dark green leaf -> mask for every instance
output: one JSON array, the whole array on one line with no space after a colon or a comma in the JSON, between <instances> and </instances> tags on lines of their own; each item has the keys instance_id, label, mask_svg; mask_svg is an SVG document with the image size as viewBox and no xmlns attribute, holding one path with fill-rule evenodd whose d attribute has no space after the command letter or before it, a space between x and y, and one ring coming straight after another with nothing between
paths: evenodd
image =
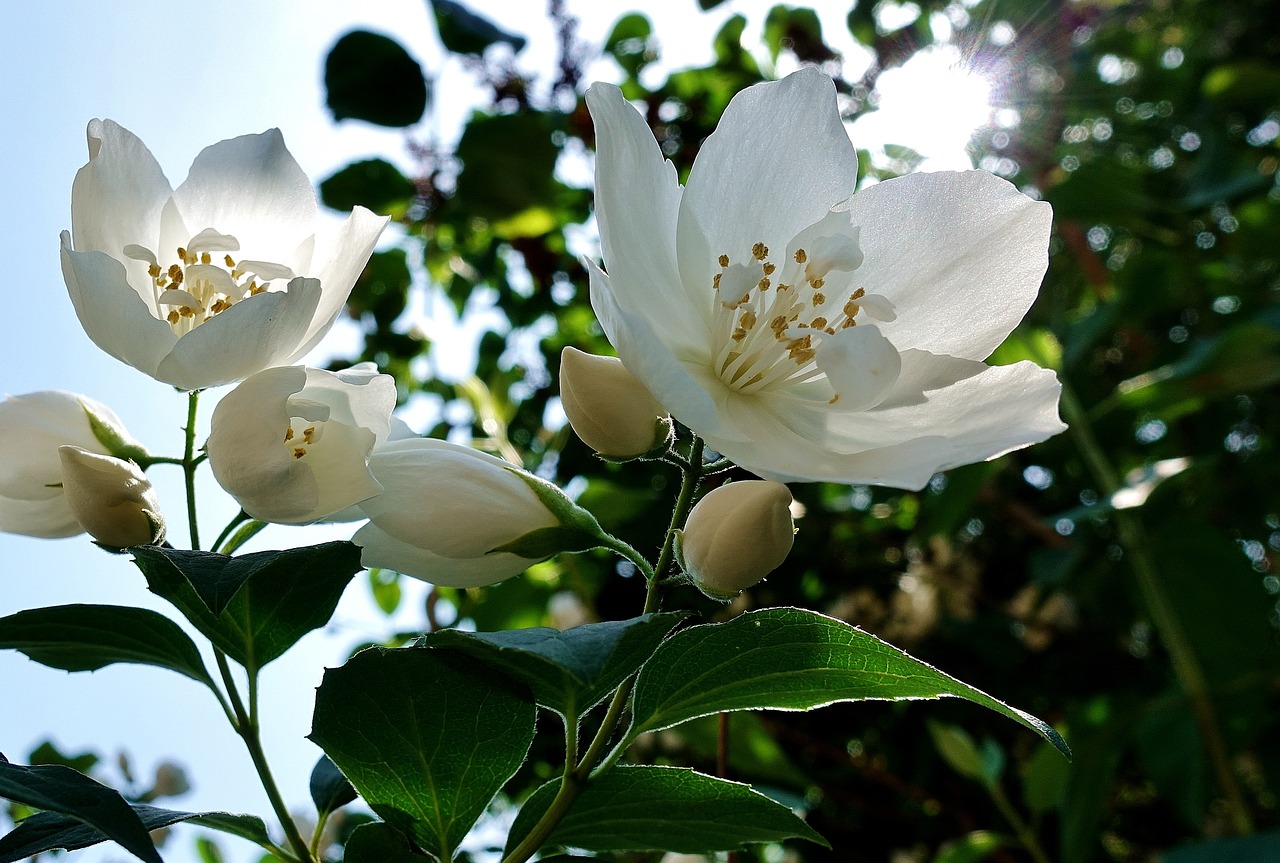
<instances>
[{"instance_id":1,"label":"dark green leaf","mask_svg":"<svg viewBox=\"0 0 1280 863\"><path fill-rule=\"evenodd\" d=\"M1071 765L1059 756L1050 744L1042 743L1026 764L1022 779L1023 799L1028 809L1037 814L1041 814L1057 808L1062 804Z\"/></svg>"},{"instance_id":2,"label":"dark green leaf","mask_svg":"<svg viewBox=\"0 0 1280 863\"><path fill-rule=\"evenodd\" d=\"M22 821L9 833L0 839L0 863L11 863L39 853L56 849L73 851L110 840L106 834L87 823L55 812L41 812ZM183 812L135 803L131 807L147 832L182 822L189 822L247 839L266 849L272 846L264 823L258 817L220 812Z\"/></svg>"},{"instance_id":3,"label":"dark green leaf","mask_svg":"<svg viewBox=\"0 0 1280 863\"><path fill-rule=\"evenodd\" d=\"M139 608L97 605L68 605L26 610L0 619L0 648L15 649L43 665L68 671L93 671L114 663L133 663L168 668L207 685L213 685L195 644L177 624L154 611Z\"/></svg>"},{"instance_id":4,"label":"dark green leaf","mask_svg":"<svg viewBox=\"0 0 1280 863\"><path fill-rule=\"evenodd\" d=\"M521 765L533 738L535 707L512 683L475 661L454 652L420 648L391 650L373 647L358 654L340 668L327 670L318 691L311 739L323 748L378 815L441 860L448 860L495 794Z\"/></svg>"},{"instance_id":5,"label":"dark green leaf","mask_svg":"<svg viewBox=\"0 0 1280 863\"><path fill-rule=\"evenodd\" d=\"M627 766L614 768L589 783L543 845L572 847L595 851L651 850L698 854L738 849L748 844L802 838L823 845L829 844L791 810L743 784L708 776L686 768ZM510 851L529 831L553 799L560 783L555 781L541 787L522 807L511 829L506 850Z\"/></svg>"},{"instance_id":6,"label":"dark green leaf","mask_svg":"<svg viewBox=\"0 0 1280 863\"><path fill-rule=\"evenodd\" d=\"M328 814L354 800L357 795L351 784L327 755L321 755L312 771L309 783L310 795L320 815Z\"/></svg>"},{"instance_id":7,"label":"dark green leaf","mask_svg":"<svg viewBox=\"0 0 1280 863\"><path fill-rule=\"evenodd\" d=\"M72 769L59 765L24 766L0 761L0 796L36 808L72 817L119 844L135 856L149 863L163 863L139 817L118 792ZM9 847L16 830L0 839L0 861L15 861L31 855L24 853L15 856Z\"/></svg>"},{"instance_id":8,"label":"dark green leaf","mask_svg":"<svg viewBox=\"0 0 1280 863\"><path fill-rule=\"evenodd\" d=\"M976 861L985 860L1007 843L999 834L983 830L970 833L958 839L943 844L931 863L976 863ZM1063 761L1055 754L1054 757L1059 761Z\"/></svg>"},{"instance_id":9,"label":"dark green leaf","mask_svg":"<svg viewBox=\"0 0 1280 863\"><path fill-rule=\"evenodd\" d=\"M464 164L457 181L454 203L468 213L494 221L515 216L533 207L552 207L555 202L553 174L559 151L552 139L552 126L546 113L526 112L517 114L475 117L466 125L455 154Z\"/></svg>"},{"instance_id":10,"label":"dark green leaf","mask_svg":"<svg viewBox=\"0 0 1280 863\"><path fill-rule=\"evenodd\" d=\"M449 0L429 0L433 11L441 43L451 52L465 54L480 55L493 44L502 43L508 44L516 52L520 51L527 42L523 37L504 31L487 19L472 12L460 3Z\"/></svg>"},{"instance_id":11,"label":"dark green leaf","mask_svg":"<svg viewBox=\"0 0 1280 863\"><path fill-rule=\"evenodd\" d=\"M1058 733L1045 723L943 673L863 631L818 613L792 608L772 608L744 614L728 623L696 626L676 634L661 645L639 674L633 699L635 721L630 735L666 728L692 718L722 711L754 709L805 710L841 701L959 697L990 708L1037 732L1067 755L1071 751Z\"/></svg>"},{"instance_id":12,"label":"dark green leaf","mask_svg":"<svg viewBox=\"0 0 1280 863\"><path fill-rule=\"evenodd\" d=\"M1162 863L1272 863L1280 858L1280 832L1272 831L1267 833L1244 837L1221 838L1205 842L1184 845L1161 854Z\"/></svg>"},{"instance_id":13,"label":"dark green leaf","mask_svg":"<svg viewBox=\"0 0 1280 863\"><path fill-rule=\"evenodd\" d=\"M73 755L66 754L60 750L50 741L46 740L33 750L28 757L28 763L33 765L46 764L60 764L88 775L101 759L96 753L89 751Z\"/></svg>"},{"instance_id":14,"label":"dark green leaf","mask_svg":"<svg viewBox=\"0 0 1280 863\"><path fill-rule=\"evenodd\" d=\"M150 546L131 549L152 591L174 604L183 615L218 647L244 666L259 669L283 654L305 634L327 623L348 581L361 569L359 548L348 542L334 542L282 551L258 552L233 558L209 552L177 550Z\"/></svg>"},{"instance_id":15,"label":"dark green leaf","mask_svg":"<svg viewBox=\"0 0 1280 863\"><path fill-rule=\"evenodd\" d=\"M430 634L424 640L428 646L461 651L528 686L537 703L573 720L605 697L640 667L666 635L686 615L677 612L647 615L629 620L587 624L562 631L544 627L489 633L472 633L449 629Z\"/></svg>"},{"instance_id":16,"label":"dark green leaf","mask_svg":"<svg viewBox=\"0 0 1280 863\"><path fill-rule=\"evenodd\" d=\"M603 51L613 57L627 74L634 78L642 69L657 57L651 46L652 28L649 19L642 14L633 12L623 16L615 23L603 46Z\"/></svg>"},{"instance_id":17,"label":"dark green leaf","mask_svg":"<svg viewBox=\"0 0 1280 863\"><path fill-rule=\"evenodd\" d=\"M374 822L358 826L345 845L343 863L422 863L430 858L415 851L407 837L384 822Z\"/></svg>"},{"instance_id":18,"label":"dark green leaf","mask_svg":"<svg viewBox=\"0 0 1280 863\"><path fill-rule=\"evenodd\" d=\"M418 122L427 107L427 84L420 66L399 43L385 36L357 29L341 37L330 51L325 64L326 102L335 120L353 118L388 127L406 127Z\"/></svg>"},{"instance_id":19,"label":"dark green leaf","mask_svg":"<svg viewBox=\"0 0 1280 863\"><path fill-rule=\"evenodd\" d=\"M327 207L346 212L360 205L379 214L398 217L404 214L416 192L416 187L395 166L383 159L375 158L350 164L320 183L319 189L321 198Z\"/></svg>"}]
</instances>

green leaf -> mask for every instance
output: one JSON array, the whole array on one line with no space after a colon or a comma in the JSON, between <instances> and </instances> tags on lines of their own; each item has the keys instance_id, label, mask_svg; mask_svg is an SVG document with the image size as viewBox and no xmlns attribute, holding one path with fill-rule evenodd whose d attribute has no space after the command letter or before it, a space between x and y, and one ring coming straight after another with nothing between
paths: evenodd
<instances>
[{"instance_id":1,"label":"green leaf","mask_svg":"<svg viewBox=\"0 0 1280 863\"><path fill-rule=\"evenodd\" d=\"M325 65L326 102L336 121L351 118L389 127L406 127L417 123L424 114L427 103L427 83L420 66L398 42L385 36L357 29L341 37L328 54Z\"/></svg>"},{"instance_id":2,"label":"green leaf","mask_svg":"<svg viewBox=\"0 0 1280 863\"><path fill-rule=\"evenodd\" d=\"M358 278L347 303L348 309L355 318L368 314L380 328L388 328L405 310L411 284L411 278L406 251L400 247L373 254Z\"/></svg>"},{"instance_id":3,"label":"green leaf","mask_svg":"<svg viewBox=\"0 0 1280 863\"><path fill-rule=\"evenodd\" d=\"M1160 859L1165 863L1271 863L1280 858L1280 832L1271 831L1266 833L1243 837L1220 838L1204 842L1184 845L1162 853Z\"/></svg>"},{"instance_id":4,"label":"green leaf","mask_svg":"<svg viewBox=\"0 0 1280 863\"><path fill-rule=\"evenodd\" d=\"M1035 731L1069 756L1070 751L1062 737L1049 725L941 672L865 632L815 612L792 608L772 608L744 614L727 623L702 625L683 630L664 642L638 675L634 696L632 738L645 731L659 730L696 717L722 711L757 709L805 710L841 701L918 699L956 696L990 708Z\"/></svg>"},{"instance_id":5,"label":"green leaf","mask_svg":"<svg viewBox=\"0 0 1280 863\"><path fill-rule=\"evenodd\" d=\"M799 837L829 847L826 841L788 808L755 791L750 786L706 775L687 768L627 766L614 768L590 782L546 840L543 846L564 846L596 851L670 851L695 854L738 849L752 843L773 842ZM512 827L507 846L508 853L528 833L555 797L560 781L554 781L539 788L522 807Z\"/></svg>"},{"instance_id":6,"label":"green leaf","mask_svg":"<svg viewBox=\"0 0 1280 863\"><path fill-rule=\"evenodd\" d=\"M652 62L657 56L652 47L652 26L648 18L642 14L634 12L625 15L618 19L604 43L603 52L612 56L630 78L635 78L645 66Z\"/></svg>"},{"instance_id":7,"label":"green leaf","mask_svg":"<svg viewBox=\"0 0 1280 863\"><path fill-rule=\"evenodd\" d=\"M381 158L374 158L350 164L320 183L319 188L321 198L326 206L339 211L348 211L360 205L382 215L398 217L404 214L416 193L416 186L392 164Z\"/></svg>"},{"instance_id":8,"label":"green leaf","mask_svg":"<svg viewBox=\"0 0 1280 863\"><path fill-rule=\"evenodd\" d=\"M984 830L980 830L943 844L931 863L971 863L988 858L996 851L1005 846L1006 842L999 834ZM1055 755L1055 760L1063 761Z\"/></svg>"},{"instance_id":9,"label":"green leaf","mask_svg":"<svg viewBox=\"0 0 1280 863\"><path fill-rule=\"evenodd\" d=\"M309 789L312 800L316 807L318 814L325 815L355 800L357 795L352 785L327 755L322 755L318 760L310 776Z\"/></svg>"},{"instance_id":10,"label":"green leaf","mask_svg":"<svg viewBox=\"0 0 1280 863\"><path fill-rule=\"evenodd\" d=\"M347 583L361 569L359 548L348 542L333 542L294 549L253 553L233 558L214 553L145 546L131 550L152 591L169 601L220 649L247 668L260 669L284 653L304 635L328 622Z\"/></svg>"},{"instance_id":11,"label":"green leaf","mask_svg":"<svg viewBox=\"0 0 1280 863\"><path fill-rule=\"evenodd\" d=\"M138 858L149 863L163 863L139 817L117 791L69 768L59 765L23 766L0 760L0 796L36 808L72 817L101 833L104 838L113 840ZM8 863L30 856L27 852L13 856L9 846L14 840L15 830L0 839L0 860Z\"/></svg>"},{"instance_id":12,"label":"green leaf","mask_svg":"<svg viewBox=\"0 0 1280 863\"><path fill-rule=\"evenodd\" d=\"M42 852L58 849L74 851L107 841L111 838L102 831L83 821L55 812L38 813L20 822L13 831L0 838L0 863L12 863ZM255 816L216 812L185 812L134 803L131 808L147 832L182 822L189 822L243 838L269 849L273 847L264 823Z\"/></svg>"},{"instance_id":13,"label":"green leaf","mask_svg":"<svg viewBox=\"0 0 1280 863\"><path fill-rule=\"evenodd\" d=\"M963 729L953 725L930 720L926 725L935 747L939 753L952 769L963 776L986 785L990 784L983 756L973 738Z\"/></svg>"},{"instance_id":14,"label":"green leaf","mask_svg":"<svg viewBox=\"0 0 1280 863\"><path fill-rule=\"evenodd\" d=\"M471 659L453 652L422 648L394 649L372 648L359 653L340 668L327 670L317 695L311 739L324 749L378 815L421 847L446 862L499 789L520 767L533 739L535 712L532 702L510 682Z\"/></svg>"},{"instance_id":15,"label":"green leaf","mask_svg":"<svg viewBox=\"0 0 1280 863\"><path fill-rule=\"evenodd\" d=\"M1026 764L1022 778L1023 799L1028 809L1037 814L1045 813L1059 807L1065 798L1065 792L1071 765L1059 756L1049 743L1042 743Z\"/></svg>"},{"instance_id":16,"label":"green leaf","mask_svg":"<svg viewBox=\"0 0 1280 863\"><path fill-rule=\"evenodd\" d=\"M555 187L552 176L560 152L552 139L552 125L546 113L525 112L516 114L472 117L459 141L456 154L463 167L458 177L453 204L468 213L493 221L509 218L535 207L552 207L555 203Z\"/></svg>"},{"instance_id":17,"label":"green leaf","mask_svg":"<svg viewBox=\"0 0 1280 863\"><path fill-rule=\"evenodd\" d=\"M406 836L383 822L374 822L361 825L355 829L344 847L343 863L422 863L430 858L416 852Z\"/></svg>"},{"instance_id":18,"label":"green leaf","mask_svg":"<svg viewBox=\"0 0 1280 863\"><path fill-rule=\"evenodd\" d=\"M536 702L573 721L603 699L644 663L671 629L686 616L681 611L646 615L628 620L588 624L561 631L546 627L487 633L474 633L448 629L427 635L423 640L428 646L461 651L529 687Z\"/></svg>"},{"instance_id":19,"label":"green leaf","mask_svg":"<svg viewBox=\"0 0 1280 863\"><path fill-rule=\"evenodd\" d=\"M388 616L393 614L399 606L402 599L402 591L400 583L401 574L391 570L374 568L369 570L367 575L370 591L375 603L382 612Z\"/></svg>"},{"instance_id":20,"label":"green leaf","mask_svg":"<svg viewBox=\"0 0 1280 863\"><path fill-rule=\"evenodd\" d=\"M212 681L193 641L177 624L154 611L138 608L87 604L60 606L26 610L0 619L0 648L15 649L43 665L67 671L93 671L114 663L144 664L170 669L212 687Z\"/></svg>"},{"instance_id":21,"label":"green leaf","mask_svg":"<svg viewBox=\"0 0 1280 863\"><path fill-rule=\"evenodd\" d=\"M429 0L433 11L440 39L445 48L454 53L481 55L491 45L502 43L510 45L514 52L519 52L527 43L523 37L504 31L487 19L472 12L460 3L449 0Z\"/></svg>"}]
</instances>

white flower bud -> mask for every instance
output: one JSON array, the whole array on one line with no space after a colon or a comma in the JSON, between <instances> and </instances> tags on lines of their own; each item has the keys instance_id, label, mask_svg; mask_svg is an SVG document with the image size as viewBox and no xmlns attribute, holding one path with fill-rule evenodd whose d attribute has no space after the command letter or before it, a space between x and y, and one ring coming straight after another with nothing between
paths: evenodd
<instances>
[{"instance_id":1,"label":"white flower bud","mask_svg":"<svg viewBox=\"0 0 1280 863\"><path fill-rule=\"evenodd\" d=\"M562 403L570 424L581 440L605 458L613 460L627 460L665 451L672 424L667 412L643 384L630 373L618 358L588 354L568 346L562 352L559 378Z\"/></svg>"},{"instance_id":2,"label":"white flower bud","mask_svg":"<svg viewBox=\"0 0 1280 863\"><path fill-rule=\"evenodd\" d=\"M64 495L72 513L87 532L103 545L116 549L159 542L166 532L157 496L150 482L135 463L91 452L73 445L62 445L58 450L62 465L62 483Z\"/></svg>"},{"instance_id":3,"label":"white flower bud","mask_svg":"<svg viewBox=\"0 0 1280 863\"><path fill-rule=\"evenodd\" d=\"M790 511L792 498L785 485L771 481L757 480L732 482L711 491L694 506L681 535L679 548L682 566L702 591L712 598L727 600L759 582L784 561L794 544L794 527Z\"/></svg>"}]
</instances>

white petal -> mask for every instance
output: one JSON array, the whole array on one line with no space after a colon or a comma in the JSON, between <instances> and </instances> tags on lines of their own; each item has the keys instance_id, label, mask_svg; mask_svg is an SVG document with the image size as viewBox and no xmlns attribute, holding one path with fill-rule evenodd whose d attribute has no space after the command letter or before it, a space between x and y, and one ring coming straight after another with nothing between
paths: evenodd
<instances>
[{"instance_id":1,"label":"white petal","mask_svg":"<svg viewBox=\"0 0 1280 863\"><path fill-rule=\"evenodd\" d=\"M371 522L358 530L351 541L362 548L361 563L367 568L385 568L438 585L461 588L478 587L493 584L519 574L532 564L529 559L506 553L490 554L478 557L453 558L440 555L398 539Z\"/></svg>"},{"instance_id":2,"label":"white petal","mask_svg":"<svg viewBox=\"0 0 1280 863\"><path fill-rule=\"evenodd\" d=\"M93 120L88 125L89 162L78 171L72 187L72 231L76 250L82 251L101 251L120 258L126 245L133 243L152 243L159 237L160 213L172 190L159 165L147 147L136 136L110 120ZM132 275L145 275L146 268L143 264Z\"/></svg>"},{"instance_id":3,"label":"white petal","mask_svg":"<svg viewBox=\"0 0 1280 863\"><path fill-rule=\"evenodd\" d=\"M303 338L320 299L320 285L316 280L299 278L290 282L286 291L262 293L239 302L181 337L152 375L157 378L185 390L200 389L241 380L263 369L283 363Z\"/></svg>"},{"instance_id":4,"label":"white petal","mask_svg":"<svg viewBox=\"0 0 1280 863\"><path fill-rule=\"evenodd\" d=\"M849 211L859 228L864 263L854 275L855 285L891 300L898 318L882 330L900 349L921 348L935 353L980 360L986 358L1024 316L1037 294L1046 267L1051 210L1047 203L1032 201L1007 182L982 171L911 174L860 190L849 202Z\"/></svg>"},{"instance_id":5,"label":"white petal","mask_svg":"<svg viewBox=\"0 0 1280 863\"><path fill-rule=\"evenodd\" d=\"M305 397L328 408L328 420L349 426L367 429L380 441L387 439L390 432L391 414L396 404L397 394L394 377L385 374L371 373L366 369L349 369L335 373L308 368Z\"/></svg>"},{"instance_id":6,"label":"white petal","mask_svg":"<svg viewBox=\"0 0 1280 863\"><path fill-rule=\"evenodd\" d=\"M831 79L810 66L779 81L754 85L733 96L716 130L703 144L688 179L680 212L680 259L685 278L710 281L712 260L727 253L735 263L745 259L755 242L764 242L776 256L798 232L823 218L834 205L852 195L857 177L856 155L840 118ZM707 241L705 250L699 249L695 232L686 230L684 223L692 218ZM699 254L706 260L707 271L699 273L684 268Z\"/></svg>"},{"instance_id":7,"label":"white petal","mask_svg":"<svg viewBox=\"0 0 1280 863\"><path fill-rule=\"evenodd\" d=\"M71 512L70 507L63 494L46 500L36 501L15 499L0 496L0 531L48 539L71 537L85 532Z\"/></svg>"},{"instance_id":8,"label":"white petal","mask_svg":"<svg viewBox=\"0 0 1280 863\"><path fill-rule=\"evenodd\" d=\"M273 260L294 249L313 232L317 211L315 194L310 181L285 146L280 131L273 129L260 134L243 136L219 142L204 149L195 159L186 180L174 192L173 199L187 226L198 231L209 228L237 237L245 257Z\"/></svg>"},{"instance_id":9,"label":"white petal","mask_svg":"<svg viewBox=\"0 0 1280 863\"><path fill-rule=\"evenodd\" d=\"M64 231L61 250L62 272L76 313L90 339L107 353L149 375L154 375L161 362L178 341L167 322L157 319L127 280L124 267L119 261L102 252L79 252L71 249L69 235Z\"/></svg>"},{"instance_id":10,"label":"white petal","mask_svg":"<svg viewBox=\"0 0 1280 863\"><path fill-rule=\"evenodd\" d=\"M861 411L878 404L895 384L902 369L902 361L893 344L874 326L853 326L840 331L822 341L817 351L816 364L827 377L838 398L837 406L843 411Z\"/></svg>"},{"instance_id":11,"label":"white petal","mask_svg":"<svg viewBox=\"0 0 1280 863\"><path fill-rule=\"evenodd\" d=\"M356 207L334 235L325 235L323 251L324 261L315 272L323 292L305 337L296 350L286 358L285 362L294 362L306 355L328 332L343 309L358 277L369 260L379 236L389 220L361 207Z\"/></svg>"},{"instance_id":12,"label":"white petal","mask_svg":"<svg viewBox=\"0 0 1280 863\"><path fill-rule=\"evenodd\" d=\"M647 123L614 85L597 83L588 90L587 101L596 131L595 210L606 268L625 308L669 320L671 328L685 331L709 320L712 300L709 276L702 284L682 283L676 260L676 228L681 192L674 166L665 159Z\"/></svg>"}]
</instances>

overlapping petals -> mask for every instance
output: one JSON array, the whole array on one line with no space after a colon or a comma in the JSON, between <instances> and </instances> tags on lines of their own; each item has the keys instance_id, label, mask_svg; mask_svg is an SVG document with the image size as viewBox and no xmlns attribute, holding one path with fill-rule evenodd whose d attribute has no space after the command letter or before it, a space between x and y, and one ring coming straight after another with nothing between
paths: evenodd
<instances>
[{"instance_id":1,"label":"overlapping petals","mask_svg":"<svg viewBox=\"0 0 1280 863\"><path fill-rule=\"evenodd\" d=\"M605 268L591 267L591 303L622 361L675 417L732 460L767 479L865 482L920 489L937 470L994 457L1063 430L1056 413L1060 386L1053 373L1026 362L998 368L982 364L1034 302L1046 265L1051 210L986 172L919 174L877 184L855 194L856 158L838 113L832 81L812 68L738 93L701 149L683 190L640 114L610 85L594 84L587 99L597 129L596 206Z\"/></svg>"}]
</instances>

